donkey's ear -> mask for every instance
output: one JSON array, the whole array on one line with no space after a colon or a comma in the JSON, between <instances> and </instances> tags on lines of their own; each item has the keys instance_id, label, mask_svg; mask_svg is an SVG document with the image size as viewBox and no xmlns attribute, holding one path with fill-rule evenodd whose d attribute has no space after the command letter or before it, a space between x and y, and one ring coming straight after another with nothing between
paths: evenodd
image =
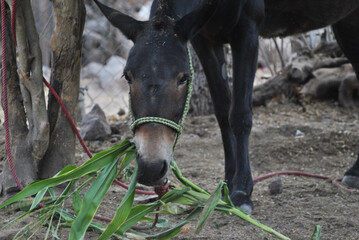
<instances>
[{"instance_id":1,"label":"donkey's ear","mask_svg":"<svg viewBox=\"0 0 359 240\"><path fill-rule=\"evenodd\" d=\"M204 27L206 23L208 23L211 18L214 14L218 8L220 0L208 0L198 8L189 13L176 22L176 29L178 34L185 40L189 40L193 37Z\"/></svg>"},{"instance_id":2,"label":"donkey's ear","mask_svg":"<svg viewBox=\"0 0 359 240\"><path fill-rule=\"evenodd\" d=\"M133 18L122 13L105 5L101 3L96 0L94 0L97 5L106 18L110 21L110 23L119 29L126 37L134 42L135 42L138 33L142 31L144 27L144 22L138 21Z\"/></svg>"}]
</instances>

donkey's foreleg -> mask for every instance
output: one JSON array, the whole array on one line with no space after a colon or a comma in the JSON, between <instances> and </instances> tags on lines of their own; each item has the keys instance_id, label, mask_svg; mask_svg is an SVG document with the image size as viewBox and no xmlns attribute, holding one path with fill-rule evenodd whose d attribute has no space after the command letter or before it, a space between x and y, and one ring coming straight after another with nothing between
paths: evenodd
<instances>
[{"instance_id":1,"label":"donkey's foreleg","mask_svg":"<svg viewBox=\"0 0 359 240\"><path fill-rule=\"evenodd\" d=\"M232 48L233 60L233 95L230 113L230 124L237 140L236 149L237 154L235 174L233 180L233 188L231 196L232 201L246 212L250 212L253 208L253 204L250 198L253 188L253 183L248 154L248 147L249 137L252 126L252 95L253 83L256 70L258 50L258 31L257 18L252 18L244 11L236 30L233 33L230 42Z\"/></svg>"},{"instance_id":2,"label":"donkey's foreleg","mask_svg":"<svg viewBox=\"0 0 359 240\"><path fill-rule=\"evenodd\" d=\"M232 180L235 173L235 168L236 154L235 152L236 140L232 130L229 125L229 112L231 100L231 95L228 80L223 49L223 44L210 41L202 36L198 35L191 42L201 62L207 79L216 117L221 130L222 139L224 147L225 163L225 179L231 193L232 187Z\"/></svg>"}]
</instances>

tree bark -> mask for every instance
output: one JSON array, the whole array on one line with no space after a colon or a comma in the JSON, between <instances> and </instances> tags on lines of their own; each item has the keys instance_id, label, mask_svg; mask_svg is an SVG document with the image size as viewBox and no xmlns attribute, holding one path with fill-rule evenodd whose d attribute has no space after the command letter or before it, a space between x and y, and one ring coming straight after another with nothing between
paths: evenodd
<instances>
[{"instance_id":1,"label":"tree bark","mask_svg":"<svg viewBox=\"0 0 359 240\"><path fill-rule=\"evenodd\" d=\"M33 150L32 137L26 123L26 115L23 103L23 100L19 86L19 78L17 73L16 50L12 40L10 28L10 12L7 8L6 25L6 50L7 60L6 64L7 70L6 74L7 82L7 89L8 109L10 141L13 162L15 170L22 185L25 186L37 179L37 174L36 165L33 156ZM4 159L3 166L3 171L0 177L0 192L7 193L19 190L13 178L7 158ZM2 83L1 86L1 91L2 90Z\"/></svg>"},{"instance_id":2,"label":"tree bark","mask_svg":"<svg viewBox=\"0 0 359 240\"><path fill-rule=\"evenodd\" d=\"M82 36L85 20L85 7L83 1L63 0L53 0L54 15L56 24L53 36L51 41L52 57L52 63L51 84L62 99L70 114L75 118L77 114L77 106L79 87L82 40ZM40 164L40 178L46 178L51 177L67 165L74 163L75 147L75 135L65 115L62 111L53 95L49 93L48 106L48 114L50 126L50 141L48 150Z\"/></svg>"},{"instance_id":3,"label":"tree bark","mask_svg":"<svg viewBox=\"0 0 359 240\"><path fill-rule=\"evenodd\" d=\"M39 32L40 41L40 45L42 52L42 60L44 65L50 67L51 65L51 57L50 40L53 33L54 25L54 23L52 5L51 1L42 1L34 0L36 1L32 1L32 4L35 18Z\"/></svg>"},{"instance_id":4,"label":"tree bark","mask_svg":"<svg viewBox=\"0 0 359 240\"><path fill-rule=\"evenodd\" d=\"M205 74L204 75L203 69L199 60L193 48L191 50L192 59L192 63L194 70L194 78L192 96L191 98L189 114L196 116L212 114L214 112L211 98Z\"/></svg>"}]
</instances>

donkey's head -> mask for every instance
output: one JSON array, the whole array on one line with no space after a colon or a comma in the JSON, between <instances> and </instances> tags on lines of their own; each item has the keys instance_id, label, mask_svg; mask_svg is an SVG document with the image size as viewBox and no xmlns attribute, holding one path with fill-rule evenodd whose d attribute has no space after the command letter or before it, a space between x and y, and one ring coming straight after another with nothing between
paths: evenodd
<instances>
[{"instance_id":1,"label":"donkey's head","mask_svg":"<svg viewBox=\"0 0 359 240\"><path fill-rule=\"evenodd\" d=\"M191 76L187 48L187 42L192 37L207 23L214 11L213 4L209 2L178 20L174 20L171 16L167 1L159 1L158 9L152 19L144 22L138 21L118 11L101 4L95 0L102 12L114 26L120 29L124 35L133 41L134 45L129 54L127 63L124 69L124 75L130 87L130 96L133 118L137 119L148 117L157 117L170 120L176 123L180 121L183 113L187 95L189 81ZM172 128L160 123L152 122L136 125L134 129L134 139L138 152L137 160L139 168L138 182L147 185L159 185L167 175L172 155L177 132Z\"/></svg>"}]
</instances>

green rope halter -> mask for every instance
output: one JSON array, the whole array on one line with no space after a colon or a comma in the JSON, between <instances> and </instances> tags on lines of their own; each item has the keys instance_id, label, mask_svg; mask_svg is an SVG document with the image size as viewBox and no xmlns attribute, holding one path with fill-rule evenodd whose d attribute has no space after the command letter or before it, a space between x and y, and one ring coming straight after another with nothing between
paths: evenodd
<instances>
[{"instance_id":1,"label":"green rope halter","mask_svg":"<svg viewBox=\"0 0 359 240\"><path fill-rule=\"evenodd\" d=\"M189 58L189 62L191 74L191 76L190 80L188 84L187 95L185 105L182 116L179 122L180 123L174 123L176 122L164 118L158 117L146 117L140 118L135 120L132 112L131 99L131 94L129 99L130 113L131 122L130 129L134 132L135 127L138 125L151 122L158 123L165 125L174 129L177 133L177 134L173 150L174 151L178 141L182 133L183 127L184 122L188 112L189 108L190 101L192 93L193 86L194 72L194 67L193 69L191 54L189 44L187 47L187 51Z\"/></svg>"}]
</instances>

